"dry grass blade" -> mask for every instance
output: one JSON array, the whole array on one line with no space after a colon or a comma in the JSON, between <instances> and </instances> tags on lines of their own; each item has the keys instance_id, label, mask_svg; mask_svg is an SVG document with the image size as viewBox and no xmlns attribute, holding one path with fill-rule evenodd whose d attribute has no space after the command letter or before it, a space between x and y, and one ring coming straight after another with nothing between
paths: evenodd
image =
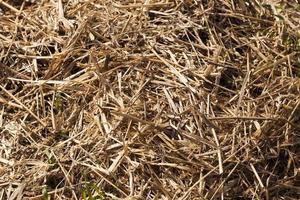
<instances>
[{"instance_id":1,"label":"dry grass blade","mask_svg":"<svg viewBox=\"0 0 300 200\"><path fill-rule=\"evenodd\" d=\"M28 108L17 98L7 90L1 85L0 84L0 88L10 97L20 105L18 106L20 106L28 112L40 123L45 127L46 127L46 123L45 123L35 114Z\"/></svg>"}]
</instances>

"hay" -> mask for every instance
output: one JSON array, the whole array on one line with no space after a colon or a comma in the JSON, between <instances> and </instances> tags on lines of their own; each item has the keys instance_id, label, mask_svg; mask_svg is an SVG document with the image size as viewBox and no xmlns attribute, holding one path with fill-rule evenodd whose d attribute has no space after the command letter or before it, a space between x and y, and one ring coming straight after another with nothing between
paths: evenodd
<instances>
[{"instance_id":1,"label":"hay","mask_svg":"<svg viewBox=\"0 0 300 200\"><path fill-rule=\"evenodd\" d=\"M0 123L1 136L0 157L0 199L252 199L297 199L300 194L299 157L300 108L299 91L300 62L299 58L300 20L298 1L236 1L222 0L200 1L158 1L154 0L136 1L81 0L67 1L28 1L2 0L0 4Z\"/></svg>"}]
</instances>

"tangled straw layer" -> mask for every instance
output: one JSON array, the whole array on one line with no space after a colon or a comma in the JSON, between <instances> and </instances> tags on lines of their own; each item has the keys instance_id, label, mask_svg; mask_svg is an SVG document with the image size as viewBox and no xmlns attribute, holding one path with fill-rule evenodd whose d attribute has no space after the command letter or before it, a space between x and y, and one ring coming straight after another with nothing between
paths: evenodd
<instances>
[{"instance_id":1,"label":"tangled straw layer","mask_svg":"<svg viewBox=\"0 0 300 200\"><path fill-rule=\"evenodd\" d=\"M173 199L297 199L299 192L299 106L299 42L300 37L299 24L300 19L298 1L233 1L225 0L193 1L111 1L107 0L41 1L11 1L0 1L0 124L1 136L0 159L0 195L1 199Z\"/></svg>"}]
</instances>

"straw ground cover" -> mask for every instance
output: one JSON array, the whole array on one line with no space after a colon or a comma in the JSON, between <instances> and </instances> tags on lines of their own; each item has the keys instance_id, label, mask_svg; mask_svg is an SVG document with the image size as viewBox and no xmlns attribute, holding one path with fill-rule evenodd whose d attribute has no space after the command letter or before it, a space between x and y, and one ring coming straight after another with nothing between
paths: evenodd
<instances>
[{"instance_id":1,"label":"straw ground cover","mask_svg":"<svg viewBox=\"0 0 300 200\"><path fill-rule=\"evenodd\" d=\"M299 92L300 81L299 36L300 9L297 1L222 0L192 1L169 0L121 1L100 0L46 1L31 1L1 0L0 5L0 160L0 199L185 199L297 199L300 194L299 157L300 105Z\"/></svg>"}]
</instances>

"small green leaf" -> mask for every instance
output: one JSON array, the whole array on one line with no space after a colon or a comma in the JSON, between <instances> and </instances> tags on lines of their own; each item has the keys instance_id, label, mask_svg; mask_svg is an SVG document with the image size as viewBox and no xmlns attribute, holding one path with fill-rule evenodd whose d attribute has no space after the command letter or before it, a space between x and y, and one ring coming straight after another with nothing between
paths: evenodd
<instances>
[{"instance_id":1,"label":"small green leaf","mask_svg":"<svg viewBox=\"0 0 300 200\"><path fill-rule=\"evenodd\" d=\"M276 17L280 20L284 21L284 17L281 15L273 15Z\"/></svg>"},{"instance_id":2,"label":"small green leaf","mask_svg":"<svg viewBox=\"0 0 300 200\"><path fill-rule=\"evenodd\" d=\"M49 200L50 198L48 192L47 186L45 186L44 188L43 186L42 193L42 199L45 200Z\"/></svg>"}]
</instances>

